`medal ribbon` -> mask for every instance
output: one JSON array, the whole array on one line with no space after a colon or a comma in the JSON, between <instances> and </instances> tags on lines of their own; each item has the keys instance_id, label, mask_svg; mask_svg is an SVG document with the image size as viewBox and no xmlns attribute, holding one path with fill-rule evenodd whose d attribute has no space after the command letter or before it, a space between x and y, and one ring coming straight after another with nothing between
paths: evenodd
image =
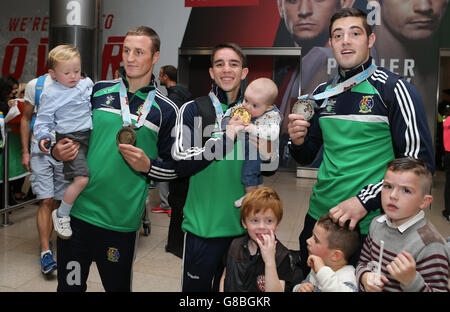
<instances>
[{"instance_id":1,"label":"medal ribbon","mask_svg":"<svg viewBox=\"0 0 450 312\"><path fill-rule=\"evenodd\" d=\"M123 121L123 127L132 126L131 116L129 106L126 87L121 77L120 79L120 93L121 113ZM134 126L135 129L139 129L144 123L152 107L152 104L154 100L156 89L155 89L148 93L148 94L141 111Z\"/></svg>"},{"instance_id":2,"label":"medal ribbon","mask_svg":"<svg viewBox=\"0 0 450 312\"><path fill-rule=\"evenodd\" d=\"M209 96L211 100L215 110L216 114L216 121L215 126L214 133L221 131L221 127L220 127L224 114L222 107L222 105L217 97L213 92L209 92Z\"/></svg>"},{"instance_id":3,"label":"medal ribbon","mask_svg":"<svg viewBox=\"0 0 450 312\"><path fill-rule=\"evenodd\" d=\"M214 107L216 114L216 120L220 123L224 113L222 107L222 105L216 96L213 92L210 92L209 95L210 98Z\"/></svg>"},{"instance_id":4,"label":"medal ribbon","mask_svg":"<svg viewBox=\"0 0 450 312\"><path fill-rule=\"evenodd\" d=\"M221 129L221 126L223 117L227 117L224 114L221 103L217 97L212 91L211 93L210 91L209 96L213 104L216 114L216 122L214 132L220 132L224 129ZM238 105L242 102L240 101L235 105ZM229 115L229 112L227 112L228 114L226 115Z\"/></svg>"},{"instance_id":5,"label":"medal ribbon","mask_svg":"<svg viewBox=\"0 0 450 312\"><path fill-rule=\"evenodd\" d=\"M347 90L357 85L367 79L377 70L377 65L371 64L368 68L357 75L353 76L339 84L333 87L333 86L327 90L319 94L315 95L311 95L307 94L300 97L300 99L307 99L319 100L335 96L346 91Z\"/></svg>"}]
</instances>

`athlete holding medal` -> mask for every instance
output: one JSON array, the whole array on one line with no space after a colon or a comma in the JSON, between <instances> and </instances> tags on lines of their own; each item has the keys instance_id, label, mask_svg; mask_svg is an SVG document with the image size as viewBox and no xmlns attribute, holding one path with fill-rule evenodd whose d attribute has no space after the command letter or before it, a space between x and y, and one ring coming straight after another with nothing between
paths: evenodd
<instances>
[{"instance_id":1,"label":"athlete holding medal","mask_svg":"<svg viewBox=\"0 0 450 312\"><path fill-rule=\"evenodd\" d=\"M71 211L72 239L63 241L58 238L58 291L85 291L90 265L95 260L105 291L131 291L133 263L137 247L137 240L147 197L150 179L161 181L168 181L176 178L171 152L174 139L171 135L177 116L178 107L157 90L152 72L155 64L159 58L160 38L154 30L144 25L129 30L124 40L122 57L126 74L119 79L108 81L99 81L94 85L91 99L93 114L93 128L87 160L91 173L89 183L77 199ZM52 155L59 160L68 160L77 153L77 145L69 140L63 139L56 144L52 151ZM80 278L79 283L70 282L73 275L72 263L79 263Z\"/></svg>"},{"instance_id":2,"label":"athlete holding medal","mask_svg":"<svg viewBox=\"0 0 450 312\"><path fill-rule=\"evenodd\" d=\"M315 101L318 108L309 121L301 115L294 113L289 115L288 131L290 138L290 152L299 164L311 164L322 145L324 149L323 159L318 172L317 183L314 185L302 233L299 238L302 266L305 275L310 271L306 263L308 257L306 241L311 235L316 219L329 212L334 221L342 225L349 221L352 230L359 221L363 242L372 218L380 213L382 180L385 172L386 163L395 158L408 156L423 159L434 173L434 159L431 137L422 101L415 88L405 80L383 68L373 66L370 50L376 39L368 23L366 14L358 9L340 9L331 19L329 42L336 60L339 65L339 75L331 81L319 85L311 95L301 97L302 100ZM350 261L354 266L359 256L358 251ZM306 105L302 109L310 112L311 108Z\"/></svg>"}]
</instances>

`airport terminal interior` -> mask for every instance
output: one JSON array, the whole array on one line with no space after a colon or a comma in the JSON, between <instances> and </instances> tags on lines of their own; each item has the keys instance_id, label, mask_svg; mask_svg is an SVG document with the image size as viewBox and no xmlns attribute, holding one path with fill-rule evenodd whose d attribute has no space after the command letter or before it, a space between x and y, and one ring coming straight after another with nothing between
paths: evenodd
<instances>
[{"instance_id":1,"label":"airport terminal interior","mask_svg":"<svg viewBox=\"0 0 450 312\"><path fill-rule=\"evenodd\" d=\"M41 273L39 261L39 246L36 220L37 204L31 204L12 212L9 216L10 226L0 227L0 292L55 292L57 287L57 280L56 271L46 277ZM151 223L151 234L145 237L143 228L141 228L133 272L133 280L132 291L137 292L179 292L181 288L181 259L165 251L170 219L166 213L151 213L151 208L159 205L159 197L157 189L149 190L150 201L147 206ZM304 219L308 206L308 201L315 179L311 178L297 178L295 172L279 171L275 175L265 178L264 185L275 189L282 199L284 208L284 215L276 234L277 238L290 249L298 249L298 237L302 229ZM426 216L435 226L444 238L450 237L450 224L442 215L444 203L444 189L445 176L443 171L437 171L434 177L434 184L432 192L433 202L430 209L425 209ZM94 262L89 273L87 292L100 292L104 291ZM52 239L55 246L56 237L53 233Z\"/></svg>"}]
</instances>

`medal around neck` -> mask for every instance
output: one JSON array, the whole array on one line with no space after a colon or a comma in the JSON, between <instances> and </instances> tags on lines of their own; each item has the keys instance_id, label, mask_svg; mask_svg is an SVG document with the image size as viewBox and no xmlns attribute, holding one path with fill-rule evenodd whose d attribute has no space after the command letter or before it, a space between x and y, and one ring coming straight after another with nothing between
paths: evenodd
<instances>
[{"instance_id":1,"label":"medal around neck","mask_svg":"<svg viewBox=\"0 0 450 312\"><path fill-rule=\"evenodd\" d=\"M117 144L130 144L134 146L135 146L136 142L136 134L134 130L129 126L123 126L118 132L116 138Z\"/></svg>"},{"instance_id":2,"label":"medal around neck","mask_svg":"<svg viewBox=\"0 0 450 312\"><path fill-rule=\"evenodd\" d=\"M233 117L236 115L238 115L241 120L245 123L249 123L251 120L251 116L249 112L243 107L241 106L236 109L231 113L231 117Z\"/></svg>"},{"instance_id":3,"label":"medal around neck","mask_svg":"<svg viewBox=\"0 0 450 312\"><path fill-rule=\"evenodd\" d=\"M313 100L305 99L299 99L294 103L292 111L293 115L294 114L302 115L304 120L308 121L313 117L314 113L314 107L312 101Z\"/></svg>"}]
</instances>

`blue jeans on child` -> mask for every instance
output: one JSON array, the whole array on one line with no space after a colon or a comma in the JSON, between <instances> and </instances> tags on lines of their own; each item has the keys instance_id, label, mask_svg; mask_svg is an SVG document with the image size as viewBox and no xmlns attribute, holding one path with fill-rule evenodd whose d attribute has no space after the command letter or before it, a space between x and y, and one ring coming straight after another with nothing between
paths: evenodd
<instances>
[{"instance_id":1,"label":"blue jeans on child","mask_svg":"<svg viewBox=\"0 0 450 312\"><path fill-rule=\"evenodd\" d=\"M242 184L247 187L252 186L257 186L263 184L263 178L261 174L261 163L262 161L259 154L257 149L254 145L249 143L249 135L250 134L246 133L244 143L244 151L245 159L243 163L242 172Z\"/></svg>"}]
</instances>

